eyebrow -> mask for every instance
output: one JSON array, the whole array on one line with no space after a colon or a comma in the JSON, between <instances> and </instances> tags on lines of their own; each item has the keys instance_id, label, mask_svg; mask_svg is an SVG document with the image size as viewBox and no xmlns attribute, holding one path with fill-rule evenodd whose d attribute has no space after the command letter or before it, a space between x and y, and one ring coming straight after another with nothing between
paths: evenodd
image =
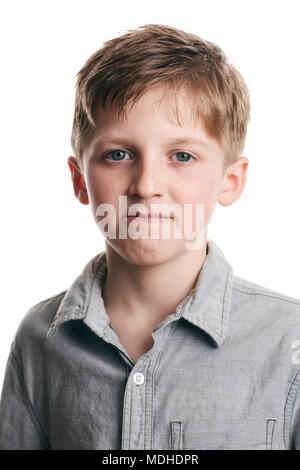
<instances>
[{"instance_id":1,"label":"eyebrow","mask_svg":"<svg viewBox=\"0 0 300 470\"><path fill-rule=\"evenodd\" d=\"M171 144L177 144L188 143L199 144L207 148L209 147L208 143L201 139L192 138L186 137L182 137L184 138L180 138L170 141Z\"/></svg>"},{"instance_id":2,"label":"eyebrow","mask_svg":"<svg viewBox=\"0 0 300 470\"><path fill-rule=\"evenodd\" d=\"M128 137L103 135L96 139L95 143L96 147L98 144L114 142L120 144L124 143L127 144L132 144L132 140L127 138ZM209 148L209 144L203 140L195 138L193 138L186 136L188 137L177 138L179 139L173 139L166 142L170 145L187 143L192 144L197 144L202 146L206 148Z\"/></svg>"}]
</instances>

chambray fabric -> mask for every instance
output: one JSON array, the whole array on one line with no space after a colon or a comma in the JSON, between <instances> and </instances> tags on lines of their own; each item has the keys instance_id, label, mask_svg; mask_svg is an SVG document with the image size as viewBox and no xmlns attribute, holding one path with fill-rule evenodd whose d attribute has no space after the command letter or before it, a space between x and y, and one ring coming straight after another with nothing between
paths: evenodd
<instances>
[{"instance_id":1,"label":"chambray fabric","mask_svg":"<svg viewBox=\"0 0 300 470\"><path fill-rule=\"evenodd\" d=\"M2 390L0 410L0 449L175 449L300 449L300 355L295 354L295 341L300 341L300 301L263 287L233 275L232 268L215 242L208 240L206 257L195 286L171 314L153 330L154 346L134 364L111 326L101 295L107 272L106 255L105 251L93 257L69 289L43 301L32 307L21 322L12 344Z\"/></svg>"}]
</instances>

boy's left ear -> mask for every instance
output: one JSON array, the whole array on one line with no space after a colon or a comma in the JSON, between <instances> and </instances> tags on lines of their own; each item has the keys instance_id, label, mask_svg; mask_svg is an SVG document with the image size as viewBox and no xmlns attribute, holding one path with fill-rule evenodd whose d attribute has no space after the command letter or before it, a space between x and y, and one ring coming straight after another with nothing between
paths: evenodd
<instances>
[{"instance_id":1,"label":"boy's left ear","mask_svg":"<svg viewBox=\"0 0 300 470\"><path fill-rule=\"evenodd\" d=\"M225 171L223 179L223 186L219 196L218 202L223 206L229 206L238 199L241 195L243 191L246 182L247 172L249 161L245 156L240 157L228 167Z\"/></svg>"}]
</instances>

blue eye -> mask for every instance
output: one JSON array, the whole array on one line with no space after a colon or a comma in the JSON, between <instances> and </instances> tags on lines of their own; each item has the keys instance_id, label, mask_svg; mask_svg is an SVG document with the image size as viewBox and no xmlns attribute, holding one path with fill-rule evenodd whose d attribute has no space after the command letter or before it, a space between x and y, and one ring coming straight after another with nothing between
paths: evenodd
<instances>
[{"instance_id":1,"label":"blue eye","mask_svg":"<svg viewBox=\"0 0 300 470\"><path fill-rule=\"evenodd\" d=\"M128 153L122 150L114 150L105 155L105 159L106 158L110 155L114 156L113 157L112 160L115 161L123 161L126 154L129 155Z\"/></svg>"},{"instance_id":2,"label":"blue eye","mask_svg":"<svg viewBox=\"0 0 300 470\"><path fill-rule=\"evenodd\" d=\"M178 152L174 154L176 156L181 155L182 157L178 160L176 161L182 162L186 162L190 161L191 157L192 159L196 159L194 157L189 154L185 152ZM188 161L187 159L188 157Z\"/></svg>"}]
</instances>

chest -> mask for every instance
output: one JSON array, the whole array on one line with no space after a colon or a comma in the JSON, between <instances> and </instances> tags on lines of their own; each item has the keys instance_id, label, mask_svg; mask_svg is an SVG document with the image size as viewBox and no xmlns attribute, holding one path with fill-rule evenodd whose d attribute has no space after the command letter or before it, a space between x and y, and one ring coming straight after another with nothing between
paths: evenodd
<instances>
[{"instance_id":1,"label":"chest","mask_svg":"<svg viewBox=\"0 0 300 470\"><path fill-rule=\"evenodd\" d=\"M213 348L204 334L184 323L181 328L169 325L154 332L154 341L151 334L138 336L119 330L119 338L134 363L132 367L111 343L92 335L80 355L76 351L76 344L64 350L57 349L58 358L48 354L55 363L55 375L48 374L32 401L47 403L42 421L53 448L112 449L271 449L284 449L284 429L289 430L289 409L286 402L289 381L287 375L286 358L276 353L276 363L272 362L272 373L266 373L269 369L269 359L261 354L255 356L246 349L245 338L232 344L221 349ZM47 383L47 395L43 397L43 383ZM54 362L44 369L54 371ZM148 350L149 354L139 360L137 359ZM285 444L289 445L288 435Z\"/></svg>"}]
</instances>

